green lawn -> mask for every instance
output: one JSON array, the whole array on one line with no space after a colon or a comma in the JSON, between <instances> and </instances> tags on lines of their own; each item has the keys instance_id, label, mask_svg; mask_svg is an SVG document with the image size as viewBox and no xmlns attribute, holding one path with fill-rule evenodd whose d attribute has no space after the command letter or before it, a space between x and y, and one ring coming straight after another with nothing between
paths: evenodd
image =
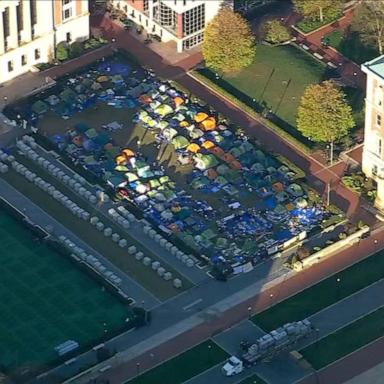
<instances>
[{"instance_id":1,"label":"green lawn","mask_svg":"<svg viewBox=\"0 0 384 384\"><path fill-rule=\"evenodd\" d=\"M311 32L323 26L324 25L326 25L335 21L342 16L341 12L340 14L334 15L329 16L325 15L323 21L320 21L320 19L312 19L308 17L303 19L296 24L296 27L300 29L302 32L307 33Z\"/></svg>"},{"instance_id":2,"label":"green lawn","mask_svg":"<svg viewBox=\"0 0 384 384\"><path fill-rule=\"evenodd\" d=\"M336 49L343 55L358 64L361 64L367 61L371 60L380 55L376 48L361 41L360 37L358 32L354 32L344 33L336 30L329 34L325 36L325 39L328 44Z\"/></svg>"},{"instance_id":3,"label":"green lawn","mask_svg":"<svg viewBox=\"0 0 384 384\"><path fill-rule=\"evenodd\" d=\"M189 350L177 356L155 368L127 382L130 384L153 384L157 383L176 384L180 384L205 371L215 365L223 361L229 357L227 353L211 340L204 342Z\"/></svg>"},{"instance_id":4,"label":"green lawn","mask_svg":"<svg viewBox=\"0 0 384 384\"><path fill-rule=\"evenodd\" d=\"M75 340L83 347L96 342L105 335L105 331L114 332L119 331L125 325L125 319L130 315L130 310L111 294L101 289L101 286L90 277L75 266L69 260L55 252L45 244L34 240L33 235L18 221L3 211L0 211L0 238L1 242L0 263L0 341L0 365L7 369L13 369L19 366L27 366L33 369L54 361L58 356L54 350L54 347L68 340Z\"/></svg>"},{"instance_id":5,"label":"green lawn","mask_svg":"<svg viewBox=\"0 0 384 384\"><path fill-rule=\"evenodd\" d=\"M312 83L317 83L322 80L326 67L322 64L300 49L295 46L291 45L272 47L271 46L259 45L256 51L255 62L235 76L231 77L225 77L224 80L250 98L254 99L258 102L265 102L268 107L279 117L284 120L292 126L296 126L296 114L300 99L306 86Z\"/></svg>"},{"instance_id":6,"label":"green lawn","mask_svg":"<svg viewBox=\"0 0 384 384\"><path fill-rule=\"evenodd\" d=\"M106 240L106 238L88 222L79 219L73 215L63 206L46 193L42 191L33 184L25 181L25 179L12 170L8 173L3 175L4 179L16 188L24 193L29 199L42 208L49 214L56 218L65 226L69 228L94 249L107 258L119 268L133 278L160 299L166 299L181 292L174 288L171 281L166 281L158 277L153 271L149 269L129 255L126 249L121 248L110 240ZM63 185L47 175L44 171L40 169L39 174L68 196L72 200L91 212L94 212L93 208ZM125 234L106 218L102 218L102 221L126 238L128 239L129 244L135 245L155 261L156 257L152 251L143 247L134 239ZM173 276L181 278L184 284L183 289L187 289L192 286L191 282L184 277L182 277L173 269L162 262L166 269L173 273ZM35 169L31 163L30 169Z\"/></svg>"},{"instance_id":7,"label":"green lawn","mask_svg":"<svg viewBox=\"0 0 384 384\"><path fill-rule=\"evenodd\" d=\"M383 278L384 278L384 252L381 251L322 281L314 285L278 304L254 316L252 320L263 329L268 332L288 322L301 320L338 301ZM340 282L336 282L339 277Z\"/></svg>"},{"instance_id":8,"label":"green lawn","mask_svg":"<svg viewBox=\"0 0 384 384\"><path fill-rule=\"evenodd\" d=\"M255 374L245 379L238 383L239 384L268 384L258 376Z\"/></svg>"},{"instance_id":9,"label":"green lawn","mask_svg":"<svg viewBox=\"0 0 384 384\"><path fill-rule=\"evenodd\" d=\"M352 323L334 333L303 349L301 352L305 359L309 361L315 369L320 369L341 358L384 335L384 308L379 309Z\"/></svg>"}]
</instances>

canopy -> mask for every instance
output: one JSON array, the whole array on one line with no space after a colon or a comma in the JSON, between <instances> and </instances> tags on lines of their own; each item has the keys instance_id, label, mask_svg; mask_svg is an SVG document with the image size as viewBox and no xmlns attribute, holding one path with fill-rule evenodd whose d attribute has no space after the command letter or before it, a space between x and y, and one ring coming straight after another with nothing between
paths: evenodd
<instances>
[{"instance_id":1,"label":"canopy","mask_svg":"<svg viewBox=\"0 0 384 384\"><path fill-rule=\"evenodd\" d=\"M140 102L146 104L150 104L152 101L151 97L149 95L145 94L144 94L140 96L139 99Z\"/></svg>"},{"instance_id":2,"label":"canopy","mask_svg":"<svg viewBox=\"0 0 384 384\"><path fill-rule=\"evenodd\" d=\"M162 130L166 128L167 126L168 128L169 123L166 121L163 120L159 122L156 126L158 128Z\"/></svg>"},{"instance_id":3,"label":"canopy","mask_svg":"<svg viewBox=\"0 0 384 384\"><path fill-rule=\"evenodd\" d=\"M188 144L187 151L194 153L196 153L200 150L200 146L194 143L193 143L189 145Z\"/></svg>"},{"instance_id":4,"label":"canopy","mask_svg":"<svg viewBox=\"0 0 384 384\"><path fill-rule=\"evenodd\" d=\"M115 160L116 164L118 165L125 164L127 160L125 156L121 155L120 155L116 157Z\"/></svg>"},{"instance_id":5,"label":"canopy","mask_svg":"<svg viewBox=\"0 0 384 384\"><path fill-rule=\"evenodd\" d=\"M229 164L232 169L240 170L242 167L240 162L236 160L233 161Z\"/></svg>"},{"instance_id":6,"label":"canopy","mask_svg":"<svg viewBox=\"0 0 384 384\"><path fill-rule=\"evenodd\" d=\"M223 164L222 164L218 166L216 170L218 174L223 175L227 174L229 171L229 167L227 165Z\"/></svg>"},{"instance_id":7,"label":"canopy","mask_svg":"<svg viewBox=\"0 0 384 384\"><path fill-rule=\"evenodd\" d=\"M196 128L192 130L189 134L192 139L196 139L199 138L204 135L204 132L201 130Z\"/></svg>"},{"instance_id":8,"label":"canopy","mask_svg":"<svg viewBox=\"0 0 384 384\"><path fill-rule=\"evenodd\" d=\"M202 145L202 147L206 148L204 149L209 149L214 147L215 146L213 142L212 144L212 142L207 140L208 141L205 141Z\"/></svg>"},{"instance_id":9,"label":"canopy","mask_svg":"<svg viewBox=\"0 0 384 384\"><path fill-rule=\"evenodd\" d=\"M174 98L175 106L177 107L184 103L184 100L180 97L176 97Z\"/></svg>"},{"instance_id":10,"label":"canopy","mask_svg":"<svg viewBox=\"0 0 384 384\"><path fill-rule=\"evenodd\" d=\"M164 116L173 112L173 110L170 106L166 104L162 104L157 108L156 109L154 112L159 115Z\"/></svg>"},{"instance_id":11,"label":"canopy","mask_svg":"<svg viewBox=\"0 0 384 384\"><path fill-rule=\"evenodd\" d=\"M207 118L208 118L208 115L207 114L203 112L200 112L195 115L194 119L197 123L201 123L203 121Z\"/></svg>"},{"instance_id":12,"label":"canopy","mask_svg":"<svg viewBox=\"0 0 384 384\"><path fill-rule=\"evenodd\" d=\"M187 147L189 145L189 141L183 136L176 136L172 141L173 146L174 144L175 149L178 149Z\"/></svg>"},{"instance_id":13,"label":"canopy","mask_svg":"<svg viewBox=\"0 0 384 384\"><path fill-rule=\"evenodd\" d=\"M208 178L208 179L212 180L216 179L218 175L216 171L212 168L208 169L208 170L204 172L204 176L205 174Z\"/></svg>"},{"instance_id":14,"label":"canopy","mask_svg":"<svg viewBox=\"0 0 384 384\"><path fill-rule=\"evenodd\" d=\"M220 157L224 156L224 150L221 148L217 146L210 148L210 152L211 152L217 156Z\"/></svg>"},{"instance_id":15,"label":"canopy","mask_svg":"<svg viewBox=\"0 0 384 384\"><path fill-rule=\"evenodd\" d=\"M122 152L122 154L129 158L129 157L133 157L135 154L132 150L128 149L123 149Z\"/></svg>"},{"instance_id":16,"label":"canopy","mask_svg":"<svg viewBox=\"0 0 384 384\"><path fill-rule=\"evenodd\" d=\"M205 155L198 153L199 154L195 155L194 159L196 162L196 168L203 170L208 169L214 167L218 164L218 162L215 156L211 154L207 155Z\"/></svg>"},{"instance_id":17,"label":"canopy","mask_svg":"<svg viewBox=\"0 0 384 384\"><path fill-rule=\"evenodd\" d=\"M236 160L234 156L232 154L228 153L226 153L225 155L224 153L223 159L226 163L230 163L234 161L235 160Z\"/></svg>"},{"instance_id":18,"label":"canopy","mask_svg":"<svg viewBox=\"0 0 384 384\"><path fill-rule=\"evenodd\" d=\"M178 132L173 128L165 128L163 132L164 137L168 140L172 140L177 134Z\"/></svg>"},{"instance_id":19,"label":"canopy","mask_svg":"<svg viewBox=\"0 0 384 384\"><path fill-rule=\"evenodd\" d=\"M201 122L200 127L205 131L210 131L215 130L216 126L216 121L214 117L208 117L208 118Z\"/></svg>"},{"instance_id":20,"label":"canopy","mask_svg":"<svg viewBox=\"0 0 384 384\"><path fill-rule=\"evenodd\" d=\"M108 76L104 75L100 76L95 80L100 83L105 82L107 82L109 80Z\"/></svg>"},{"instance_id":21,"label":"canopy","mask_svg":"<svg viewBox=\"0 0 384 384\"><path fill-rule=\"evenodd\" d=\"M125 172L125 177L127 178L128 182L133 182L137 180L138 180L138 176L135 174L131 172L127 172L126 174Z\"/></svg>"},{"instance_id":22,"label":"canopy","mask_svg":"<svg viewBox=\"0 0 384 384\"><path fill-rule=\"evenodd\" d=\"M189 125L188 121L184 120L180 122L179 126L183 128L187 128L190 124Z\"/></svg>"},{"instance_id":23,"label":"canopy","mask_svg":"<svg viewBox=\"0 0 384 384\"><path fill-rule=\"evenodd\" d=\"M37 114L42 114L48 111L48 105L44 102L40 100L38 101L36 101L32 106L32 111Z\"/></svg>"}]
</instances>

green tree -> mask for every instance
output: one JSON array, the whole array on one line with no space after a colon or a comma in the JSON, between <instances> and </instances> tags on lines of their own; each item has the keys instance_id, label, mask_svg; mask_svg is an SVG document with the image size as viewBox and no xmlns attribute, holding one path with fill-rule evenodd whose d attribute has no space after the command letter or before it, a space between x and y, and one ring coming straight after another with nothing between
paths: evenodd
<instances>
[{"instance_id":1,"label":"green tree","mask_svg":"<svg viewBox=\"0 0 384 384\"><path fill-rule=\"evenodd\" d=\"M319 19L322 23L324 20L324 16L328 19L333 19L341 11L344 0L293 0L294 6L297 12L305 17L313 18L314 19Z\"/></svg>"},{"instance_id":2,"label":"green tree","mask_svg":"<svg viewBox=\"0 0 384 384\"><path fill-rule=\"evenodd\" d=\"M75 58L79 56L83 53L84 49L83 43L75 41L75 42L72 43L69 48L69 55L71 58Z\"/></svg>"},{"instance_id":3,"label":"green tree","mask_svg":"<svg viewBox=\"0 0 384 384\"><path fill-rule=\"evenodd\" d=\"M282 23L278 20L270 20L272 21L267 21L264 26L264 28L265 40L273 44L276 44L284 42L290 39L291 36L289 31L287 27Z\"/></svg>"},{"instance_id":4,"label":"green tree","mask_svg":"<svg viewBox=\"0 0 384 384\"><path fill-rule=\"evenodd\" d=\"M68 49L68 44L65 42L60 42L56 47L56 51L55 53L56 59L60 61L64 61L68 59L69 54Z\"/></svg>"},{"instance_id":5,"label":"green tree","mask_svg":"<svg viewBox=\"0 0 384 384\"><path fill-rule=\"evenodd\" d=\"M359 35L362 41L368 44L376 46L380 54L383 54L384 50L384 1L380 0L372 1L363 0L354 13L354 17L352 23L352 29L359 33Z\"/></svg>"},{"instance_id":6,"label":"green tree","mask_svg":"<svg viewBox=\"0 0 384 384\"><path fill-rule=\"evenodd\" d=\"M305 90L298 109L297 124L298 130L306 137L316 142L330 143L331 149L331 165L333 161L333 146L334 142L344 137L355 124L352 114L352 110L345 100L345 95L340 89L336 88L333 82L329 81L325 81L320 84L311 84Z\"/></svg>"},{"instance_id":7,"label":"green tree","mask_svg":"<svg viewBox=\"0 0 384 384\"><path fill-rule=\"evenodd\" d=\"M204 33L204 39L202 49L202 53L207 67L219 72L227 74L234 73L250 65L254 59L255 51L255 42L250 27L244 18L227 7L223 7L207 26Z\"/></svg>"}]
</instances>

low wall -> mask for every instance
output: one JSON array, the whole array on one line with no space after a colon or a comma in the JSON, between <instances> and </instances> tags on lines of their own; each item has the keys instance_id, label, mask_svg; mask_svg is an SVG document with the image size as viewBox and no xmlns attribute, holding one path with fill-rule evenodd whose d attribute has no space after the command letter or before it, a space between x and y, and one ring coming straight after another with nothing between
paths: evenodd
<instances>
[{"instance_id":1,"label":"low wall","mask_svg":"<svg viewBox=\"0 0 384 384\"><path fill-rule=\"evenodd\" d=\"M367 233L369 233L370 229L368 226L364 226L364 227L353 234L344 239L340 240L337 242L319 251L300 261L294 262L293 269L296 271L300 271L315 264L328 257L345 247L348 247L360 241L361 238Z\"/></svg>"}]
</instances>

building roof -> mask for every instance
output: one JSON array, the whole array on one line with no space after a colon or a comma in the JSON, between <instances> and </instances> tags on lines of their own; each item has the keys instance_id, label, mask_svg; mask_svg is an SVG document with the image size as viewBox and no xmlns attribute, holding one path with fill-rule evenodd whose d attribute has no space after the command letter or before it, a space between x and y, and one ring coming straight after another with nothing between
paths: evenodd
<instances>
[{"instance_id":1,"label":"building roof","mask_svg":"<svg viewBox=\"0 0 384 384\"><path fill-rule=\"evenodd\" d=\"M362 68L365 72L369 71L374 73L384 79L384 55L381 56L363 64Z\"/></svg>"}]
</instances>

